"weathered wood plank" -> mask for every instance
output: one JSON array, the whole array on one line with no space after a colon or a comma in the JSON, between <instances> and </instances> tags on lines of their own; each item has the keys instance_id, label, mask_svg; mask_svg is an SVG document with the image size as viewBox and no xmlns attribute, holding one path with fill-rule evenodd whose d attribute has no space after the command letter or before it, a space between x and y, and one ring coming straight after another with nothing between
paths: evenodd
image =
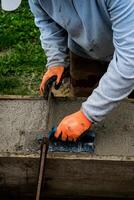
<instances>
[{"instance_id":1,"label":"weathered wood plank","mask_svg":"<svg viewBox=\"0 0 134 200\"><path fill-rule=\"evenodd\" d=\"M45 195L48 197L58 197L62 198L67 197L69 198L74 197L82 198L92 196L106 196L110 197L114 196L119 197L134 197L134 162L130 161L115 161L101 160L103 161L95 160L85 160L77 159L73 160L65 159L52 159L48 158L47 163L46 190ZM0 188L6 191L16 191L18 195L35 194L36 188L39 159L35 158L0 158Z\"/></svg>"}]
</instances>

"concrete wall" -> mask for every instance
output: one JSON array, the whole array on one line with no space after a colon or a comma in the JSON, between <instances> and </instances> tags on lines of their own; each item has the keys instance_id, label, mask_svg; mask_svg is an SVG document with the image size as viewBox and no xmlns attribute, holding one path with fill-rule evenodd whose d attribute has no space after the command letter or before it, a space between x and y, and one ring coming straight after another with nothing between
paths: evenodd
<instances>
[{"instance_id":1,"label":"concrete wall","mask_svg":"<svg viewBox=\"0 0 134 200\"><path fill-rule=\"evenodd\" d=\"M96 150L94 154L82 153L75 154L73 153L48 153L47 176L47 190L46 195L51 198L55 195L58 197L68 196L69 197L74 196L85 197L98 195L103 196L130 197L134 197L134 117L134 104L126 101L125 101L116 109L101 123L96 127L94 127L97 133L96 142ZM51 102L50 117L47 121L48 109L47 102L42 99L36 99L22 98L18 99L13 97L14 98L2 98L0 101L0 194L8 192L20 195L24 194L33 197L36 189L36 182L38 173L39 155L39 146L36 140L36 136L41 128L45 130L47 126L51 127L58 124L58 123L65 115L78 110L81 105L82 99L77 99L73 100L69 99L56 99Z\"/></svg>"}]
</instances>

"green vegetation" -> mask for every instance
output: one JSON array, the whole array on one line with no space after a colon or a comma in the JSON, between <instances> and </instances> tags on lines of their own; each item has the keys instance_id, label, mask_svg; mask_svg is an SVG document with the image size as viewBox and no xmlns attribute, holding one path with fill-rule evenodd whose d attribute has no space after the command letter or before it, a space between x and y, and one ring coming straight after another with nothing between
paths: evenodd
<instances>
[{"instance_id":1,"label":"green vegetation","mask_svg":"<svg viewBox=\"0 0 134 200\"><path fill-rule=\"evenodd\" d=\"M0 16L0 94L11 95L38 95L39 86L42 75L44 71L44 67L46 63L46 58L44 53L41 47L39 37L39 33L38 29L34 26L34 19L29 9L28 2L27 0L23 0L21 5L19 9L13 12L9 12L1 11Z\"/></svg>"}]
</instances>

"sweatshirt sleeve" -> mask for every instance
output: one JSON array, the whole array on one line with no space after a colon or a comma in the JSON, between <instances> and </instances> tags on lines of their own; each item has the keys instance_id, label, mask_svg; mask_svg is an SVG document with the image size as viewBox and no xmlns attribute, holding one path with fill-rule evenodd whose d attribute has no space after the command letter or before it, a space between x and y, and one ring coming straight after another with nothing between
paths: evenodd
<instances>
[{"instance_id":1,"label":"sweatshirt sleeve","mask_svg":"<svg viewBox=\"0 0 134 200\"><path fill-rule=\"evenodd\" d=\"M115 50L112 61L110 63L107 71L101 79L97 88L93 92L91 96L87 100L87 101L82 104L82 110L89 119L93 122L98 122L105 118L105 117L119 102L130 94L134 88L134 0L110 0L106 2L108 2L107 7L112 25L113 35L113 42Z\"/></svg>"},{"instance_id":2,"label":"sweatshirt sleeve","mask_svg":"<svg viewBox=\"0 0 134 200\"><path fill-rule=\"evenodd\" d=\"M50 17L41 7L38 1L39 0L29 0L29 2L30 8L35 18L35 23L38 28L39 28L41 34L40 37L42 47L44 50L47 56L47 67L52 66L56 66L61 65L65 67L67 67L69 63L69 52L67 46L67 32Z\"/></svg>"}]
</instances>

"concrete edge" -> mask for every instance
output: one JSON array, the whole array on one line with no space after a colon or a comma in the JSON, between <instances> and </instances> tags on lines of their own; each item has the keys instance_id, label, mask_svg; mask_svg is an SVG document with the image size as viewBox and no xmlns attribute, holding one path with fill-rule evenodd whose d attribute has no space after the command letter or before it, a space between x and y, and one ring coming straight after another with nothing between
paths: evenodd
<instances>
[{"instance_id":1,"label":"concrete edge","mask_svg":"<svg viewBox=\"0 0 134 200\"><path fill-rule=\"evenodd\" d=\"M43 97L35 96L26 96L12 95L0 95L0 100L44 100L44 98Z\"/></svg>"},{"instance_id":2,"label":"concrete edge","mask_svg":"<svg viewBox=\"0 0 134 200\"><path fill-rule=\"evenodd\" d=\"M44 97L38 96L27 96L13 95L0 95L0 100L45 100ZM64 97L65 96L61 97L58 96L54 98L61 100L72 100L81 99L85 100L88 98L84 97L74 97L72 96L68 97L70 96ZM129 103L134 103L134 99L130 99L126 98L122 101L131 102Z\"/></svg>"},{"instance_id":3,"label":"concrete edge","mask_svg":"<svg viewBox=\"0 0 134 200\"><path fill-rule=\"evenodd\" d=\"M48 153L47 158L50 159L54 159L71 160L85 160L108 161L121 161L134 162L134 157L132 156L111 156L113 155L107 156L102 156L91 154L90 155L86 153L76 153L78 154L70 153L59 152L55 153ZM25 158L38 159L40 156L39 152L37 153L29 153L31 154L27 153L28 154L20 153L0 153L0 158L8 158L6 157L13 158L23 158L21 159Z\"/></svg>"},{"instance_id":4,"label":"concrete edge","mask_svg":"<svg viewBox=\"0 0 134 200\"><path fill-rule=\"evenodd\" d=\"M26 96L12 95L0 95L0 100L44 100L45 101L44 97L38 96ZM61 97L57 96L53 98L55 98L61 100L65 100L63 101L68 100L72 100L81 99L85 100L87 98L83 97L70 97L72 96L68 97L63 97L65 96Z\"/></svg>"}]
</instances>

